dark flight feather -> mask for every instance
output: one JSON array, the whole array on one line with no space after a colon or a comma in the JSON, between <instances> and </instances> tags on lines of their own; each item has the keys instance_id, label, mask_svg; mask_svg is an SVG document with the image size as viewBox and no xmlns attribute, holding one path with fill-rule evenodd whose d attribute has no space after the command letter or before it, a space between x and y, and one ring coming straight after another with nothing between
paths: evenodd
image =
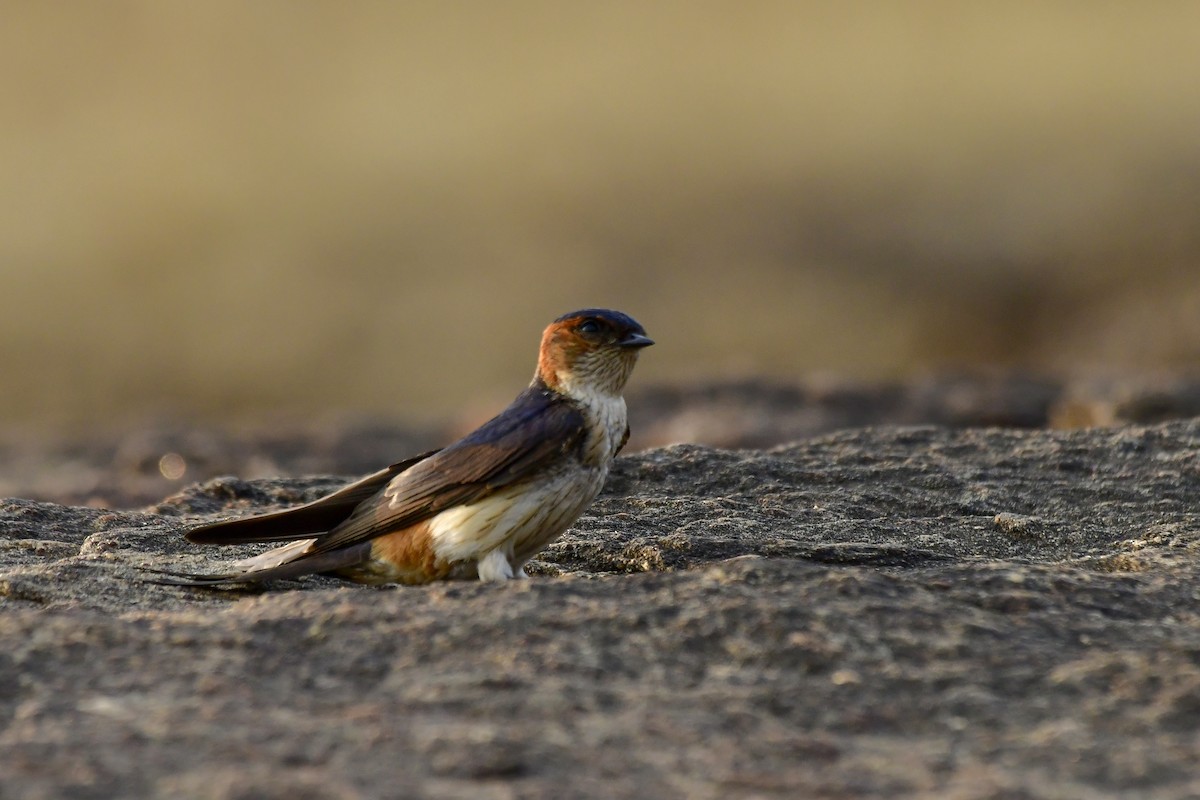
<instances>
[{"instance_id":1,"label":"dark flight feather","mask_svg":"<svg viewBox=\"0 0 1200 800\"><path fill-rule=\"evenodd\" d=\"M376 494L394 477L414 464L435 454L434 450L392 465L320 499L300 506L262 515L218 522L200 526L188 532L184 537L189 541L201 544L231 545L258 542L283 541L307 538L330 530L348 518L361 503Z\"/></svg>"}]
</instances>

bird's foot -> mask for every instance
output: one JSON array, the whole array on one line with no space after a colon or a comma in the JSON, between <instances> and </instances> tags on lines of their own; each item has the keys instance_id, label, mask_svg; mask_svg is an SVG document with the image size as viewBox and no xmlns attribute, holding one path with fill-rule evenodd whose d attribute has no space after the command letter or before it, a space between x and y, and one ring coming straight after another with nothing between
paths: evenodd
<instances>
[{"instance_id":1,"label":"bird's foot","mask_svg":"<svg viewBox=\"0 0 1200 800\"><path fill-rule=\"evenodd\" d=\"M506 554L497 548L477 561L477 569L480 582L501 582L514 578L514 572Z\"/></svg>"}]
</instances>

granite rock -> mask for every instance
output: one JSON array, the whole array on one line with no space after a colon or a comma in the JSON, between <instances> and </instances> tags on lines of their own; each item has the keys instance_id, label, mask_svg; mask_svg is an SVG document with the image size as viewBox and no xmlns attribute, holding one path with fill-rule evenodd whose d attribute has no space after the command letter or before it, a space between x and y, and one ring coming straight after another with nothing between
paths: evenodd
<instances>
[{"instance_id":1,"label":"granite rock","mask_svg":"<svg viewBox=\"0 0 1200 800\"><path fill-rule=\"evenodd\" d=\"M191 523L302 502L342 484L348 477L206 481L140 511L113 511L13 499L0 504L0 764L3 797L814 797L1191 797L1200 792L1195 756L1200 721L1200 420L1069 432L928 427L855 429L770 449L737 451L682 444L623 456L601 498L561 540L544 552L530 581L374 588L318 577L242 592L170 588L146 582L141 567L200 569L251 551L199 549L180 538Z\"/></svg>"}]
</instances>

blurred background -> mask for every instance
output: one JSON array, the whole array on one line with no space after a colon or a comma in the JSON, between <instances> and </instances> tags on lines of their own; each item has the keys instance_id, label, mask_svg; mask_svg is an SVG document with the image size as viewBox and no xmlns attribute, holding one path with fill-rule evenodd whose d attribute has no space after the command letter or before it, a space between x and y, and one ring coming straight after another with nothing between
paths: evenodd
<instances>
[{"instance_id":1,"label":"blurred background","mask_svg":"<svg viewBox=\"0 0 1200 800\"><path fill-rule=\"evenodd\" d=\"M501 406L529 380L541 327L560 313L589 304L618 307L637 317L660 344L646 353L634 380L645 385L753 375L789 379L824 374L871 381L978 365L1061 372L1186 369L1200 360L1200 3L564 2L139 2L11 3L0 31L0 416L9 427L60 430L163 416L200 422L351 412L418 420Z\"/></svg>"}]
</instances>

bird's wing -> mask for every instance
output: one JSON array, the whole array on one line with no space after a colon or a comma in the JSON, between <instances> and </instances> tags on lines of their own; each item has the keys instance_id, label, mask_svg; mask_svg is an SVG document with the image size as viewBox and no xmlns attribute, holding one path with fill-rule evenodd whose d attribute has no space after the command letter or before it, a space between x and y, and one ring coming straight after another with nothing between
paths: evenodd
<instances>
[{"instance_id":1,"label":"bird's wing","mask_svg":"<svg viewBox=\"0 0 1200 800\"><path fill-rule=\"evenodd\" d=\"M311 552L327 552L410 527L454 506L472 503L503 487L519 481L572 455L581 445L587 432L584 416L572 403L535 384L515 400L510 407L467 437L420 462L393 478L380 494L359 506L346 521L316 541Z\"/></svg>"},{"instance_id":2,"label":"bird's wing","mask_svg":"<svg viewBox=\"0 0 1200 800\"><path fill-rule=\"evenodd\" d=\"M347 519L362 502L378 492L400 473L435 454L435 450L401 461L315 501L296 507L268 514L208 524L193 529L185 535L188 540L194 543L228 545L255 542L283 541L310 538L317 534L329 531Z\"/></svg>"}]
</instances>

